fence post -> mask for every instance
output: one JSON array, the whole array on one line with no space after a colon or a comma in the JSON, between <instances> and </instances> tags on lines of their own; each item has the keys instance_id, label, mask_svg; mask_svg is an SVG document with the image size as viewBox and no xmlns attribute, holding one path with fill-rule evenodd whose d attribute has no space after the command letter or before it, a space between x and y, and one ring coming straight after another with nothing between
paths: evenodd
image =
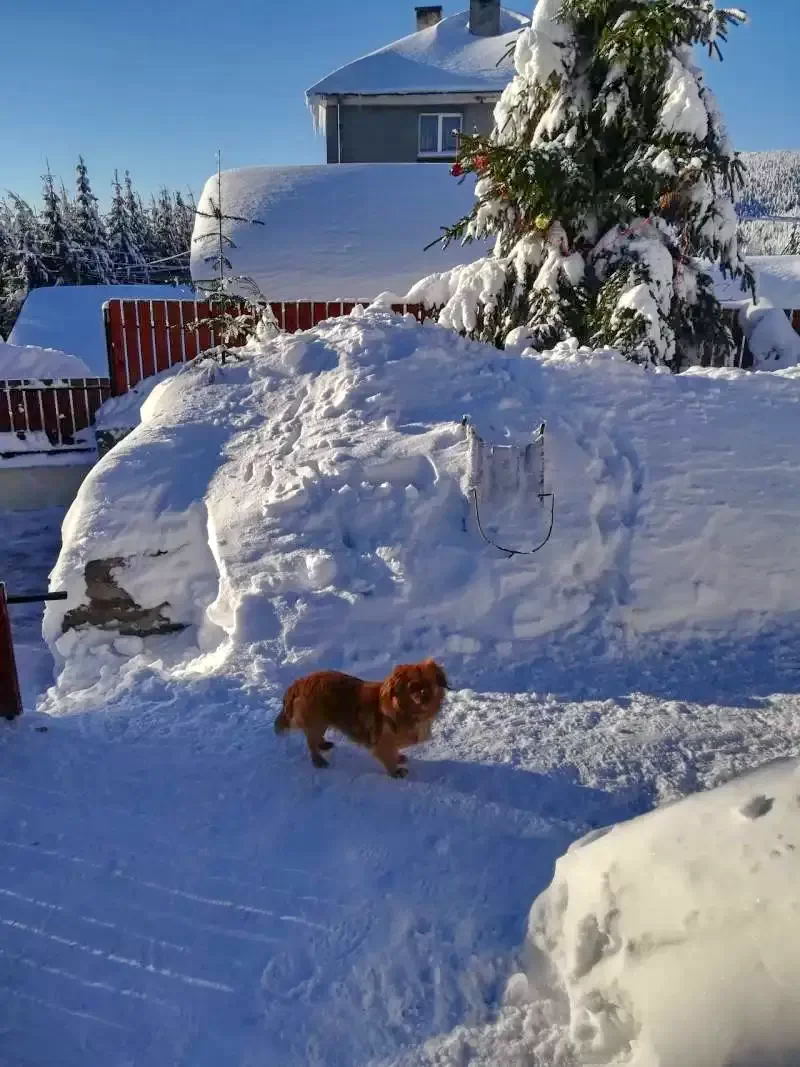
<instances>
[{"instance_id":1,"label":"fence post","mask_svg":"<svg viewBox=\"0 0 800 1067\"><path fill-rule=\"evenodd\" d=\"M7 603L5 584L0 581L0 716L10 721L22 714L22 704L13 645L13 641Z\"/></svg>"}]
</instances>

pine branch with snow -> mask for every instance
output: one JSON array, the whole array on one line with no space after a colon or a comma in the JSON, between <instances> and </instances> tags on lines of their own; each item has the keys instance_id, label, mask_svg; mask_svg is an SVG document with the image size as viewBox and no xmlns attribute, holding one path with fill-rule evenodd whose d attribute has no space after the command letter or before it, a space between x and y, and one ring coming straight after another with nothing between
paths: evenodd
<instances>
[{"instance_id":1,"label":"pine branch with snow","mask_svg":"<svg viewBox=\"0 0 800 1067\"><path fill-rule=\"evenodd\" d=\"M692 363L723 359L732 346L730 331L723 325L706 266L711 261L752 289L754 280L739 250L734 197L742 182L742 165L728 140L717 104L691 54L696 45L717 56L730 28L746 19L739 9L717 9L710 0L538 0L530 27L520 34L514 54L516 74L495 109L495 128L489 136L464 137L454 174L476 174L476 203L471 214L444 232L443 242L494 237L493 253L478 262L420 282L408 297L443 304L440 322L499 345L526 343L542 349L570 336L593 346L618 348L633 360L666 365L677 371Z\"/></svg>"}]
</instances>

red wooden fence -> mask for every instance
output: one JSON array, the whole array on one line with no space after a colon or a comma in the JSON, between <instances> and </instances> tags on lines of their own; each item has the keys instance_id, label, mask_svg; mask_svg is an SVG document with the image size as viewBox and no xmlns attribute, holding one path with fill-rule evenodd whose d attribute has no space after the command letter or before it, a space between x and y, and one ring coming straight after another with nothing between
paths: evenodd
<instances>
[{"instance_id":1,"label":"red wooden fence","mask_svg":"<svg viewBox=\"0 0 800 1067\"><path fill-rule=\"evenodd\" d=\"M4 583L0 583L0 717L10 720L23 713L9 617Z\"/></svg>"},{"instance_id":2,"label":"red wooden fence","mask_svg":"<svg viewBox=\"0 0 800 1067\"><path fill-rule=\"evenodd\" d=\"M92 426L96 411L110 395L110 382L103 378L85 379L27 380L0 380L0 434L13 435L10 445L0 443L0 453L4 458L24 452L28 454L35 449L21 447L30 433L44 433L50 444L41 449L77 450L94 447L93 443L80 441L79 434ZM20 440L20 448L14 448L13 436Z\"/></svg>"},{"instance_id":3,"label":"red wooden fence","mask_svg":"<svg viewBox=\"0 0 800 1067\"><path fill-rule=\"evenodd\" d=\"M221 341L208 326L192 326L199 320L211 314L208 301L172 300L110 300L103 305L112 396L122 395L141 381L174 365L191 361L201 352ZM293 301L270 303L271 308L279 326L288 332L309 329L324 320L349 314L359 301ZM396 313L412 313L421 321L428 315L421 305L398 304L391 307ZM360 301L366 306L370 301Z\"/></svg>"}]
</instances>

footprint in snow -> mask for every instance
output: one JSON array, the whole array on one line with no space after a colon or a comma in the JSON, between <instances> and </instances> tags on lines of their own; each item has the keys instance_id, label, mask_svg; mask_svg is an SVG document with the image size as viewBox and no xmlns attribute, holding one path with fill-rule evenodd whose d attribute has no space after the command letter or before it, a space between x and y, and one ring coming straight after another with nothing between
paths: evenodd
<instances>
[{"instance_id":1,"label":"footprint in snow","mask_svg":"<svg viewBox=\"0 0 800 1067\"><path fill-rule=\"evenodd\" d=\"M769 813L774 804L774 799L763 795L757 795L749 800L738 809L742 816L749 819L757 819Z\"/></svg>"}]
</instances>

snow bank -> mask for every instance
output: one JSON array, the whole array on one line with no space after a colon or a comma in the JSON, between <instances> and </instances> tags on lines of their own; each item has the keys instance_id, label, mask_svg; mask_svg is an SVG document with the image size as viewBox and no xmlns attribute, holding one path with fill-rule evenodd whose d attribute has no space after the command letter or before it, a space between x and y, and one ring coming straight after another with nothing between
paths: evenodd
<instances>
[{"instance_id":1,"label":"snow bank","mask_svg":"<svg viewBox=\"0 0 800 1067\"><path fill-rule=\"evenodd\" d=\"M111 299L168 299L193 298L193 291L188 288L162 285L125 285L99 286L58 286L35 289L28 294L8 339L10 344L21 346L29 345L60 350L77 356L89 369L91 377L108 377L108 363L102 309L104 302Z\"/></svg>"},{"instance_id":2,"label":"snow bank","mask_svg":"<svg viewBox=\"0 0 800 1067\"><path fill-rule=\"evenodd\" d=\"M228 231L237 246L228 252L235 273L251 277L270 300L371 300L384 290L404 294L421 276L471 261L483 251L483 245L425 248L449 225L471 210L474 198L474 181L456 182L445 163L405 164L347 164L332 166L258 167L222 172L222 195L226 213L263 221L263 226L231 222ZM194 280L208 278L208 266L202 261L209 247L193 241L191 271ZM200 201L201 210L209 207L209 197L217 197L217 176L207 182ZM194 236L208 231L209 221L198 218Z\"/></svg>"},{"instance_id":3,"label":"snow bank","mask_svg":"<svg viewBox=\"0 0 800 1067\"><path fill-rule=\"evenodd\" d=\"M755 368L763 370L776 370L796 366L800 361L800 337L782 309L772 307L761 299L757 304L748 304L739 313L739 320L752 353Z\"/></svg>"},{"instance_id":4,"label":"snow bank","mask_svg":"<svg viewBox=\"0 0 800 1067\"><path fill-rule=\"evenodd\" d=\"M800 1018L797 1011L797 989L800 982L800 935L796 919L800 904L800 842L798 838L798 800L800 763L787 759L713 790L695 795L610 830L595 832L576 844L557 863L552 885L536 902L530 916L529 941L535 954L534 979L542 978L541 957L555 971L569 998L572 1038L581 1064L628 1064L632 1067L750 1067L787 1067L800 1057Z\"/></svg>"},{"instance_id":5,"label":"snow bank","mask_svg":"<svg viewBox=\"0 0 800 1067\"><path fill-rule=\"evenodd\" d=\"M747 261L756 274L758 301L765 301L772 307L782 309L800 309L800 256L765 255L747 257ZM731 306L742 306L750 302L747 291L742 291L740 281L735 279L723 279L717 268L711 267L710 272L714 278L716 294L721 303Z\"/></svg>"},{"instance_id":6,"label":"snow bank","mask_svg":"<svg viewBox=\"0 0 800 1067\"><path fill-rule=\"evenodd\" d=\"M50 348L41 348L30 345L17 345L0 341L0 379L34 379L83 378L95 376L84 362L75 356Z\"/></svg>"},{"instance_id":7,"label":"snow bank","mask_svg":"<svg viewBox=\"0 0 800 1067\"><path fill-rule=\"evenodd\" d=\"M469 10L445 17L435 26L416 32L356 60L333 72L307 90L306 97L311 108L324 108L326 96L357 93L367 95L443 92L501 91L514 75L511 55L519 30L530 23L528 18L514 11L500 9L500 35L489 37L474 36L469 31Z\"/></svg>"},{"instance_id":8,"label":"snow bank","mask_svg":"<svg viewBox=\"0 0 800 1067\"><path fill-rule=\"evenodd\" d=\"M398 659L438 653L457 679L500 685L530 675L525 665L542 656L633 654L651 641L743 634L795 618L800 592L800 559L785 550L800 523L800 474L796 461L798 380L790 371L767 375L717 371L674 376L644 371L619 359L564 346L542 358L519 358L464 339L440 327L372 309L244 352L244 362L217 366L208 360L188 365L154 389L141 408L141 424L92 470L65 521L63 550L51 580L71 598L48 606L45 629L51 645L79 671L97 672L100 663L91 650L117 636L89 626L60 636L66 613L88 607L86 564L111 560L119 583L138 605L181 627L193 651L213 651L279 682L286 673L324 665L377 674ZM547 419L547 486L556 493L555 532L540 554L510 559L483 543L474 523L466 488L467 445L460 419L467 412L488 442L527 444L540 419ZM482 517L501 539L529 545L546 531L547 512L531 499L521 515L498 504Z\"/></svg>"}]
</instances>

